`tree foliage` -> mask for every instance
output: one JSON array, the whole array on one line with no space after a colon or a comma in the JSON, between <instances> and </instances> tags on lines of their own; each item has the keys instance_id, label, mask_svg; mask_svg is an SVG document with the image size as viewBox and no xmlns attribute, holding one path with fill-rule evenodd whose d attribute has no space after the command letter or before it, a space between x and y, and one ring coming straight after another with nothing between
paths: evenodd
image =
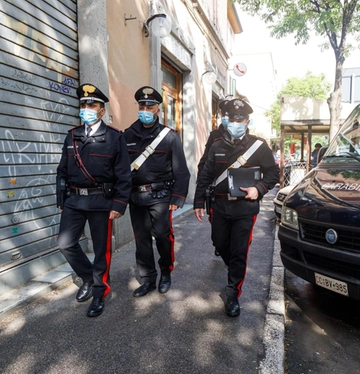
<instances>
[{"instance_id":1,"label":"tree foliage","mask_svg":"<svg viewBox=\"0 0 360 374\"><path fill-rule=\"evenodd\" d=\"M277 100L272 104L271 109L264 114L270 119L272 127L276 129L278 135L280 131L280 99L284 94L324 100L328 97L331 87L330 82L326 81L325 74L315 75L310 72L307 72L303 78L296 77L292 77L288 79L286 83L281 89L277 96Z\"/></svg>"},{"instance_id":2,"label":"tree foliage","mask_svg":"<svg viewBox=\"0 0 360 374\"><path fill-rule=\"evenodd\" d=\"M323 48L332 48L334 52L336 62L334 67L335 77L333 90L328 99L330 113L331 133L331 139L338 128L341 109L341 96L342 74L343 65L346 57L352 49L358 47L349 43L347 39L349 35L353 35L356 42L360 42L360 24L359 20L360 12L360 7L359 0L231 0L240 4L241 9L253 15L259 15L264 22L268 23L272 37L281 38L290 35L294 35L296 44L309 42L313 31L324 38Z\"/></svg>"},{"instance_id":3,"label":"tree foliage","mask_svg":"<svg viewBox=\"0 0 360 374\"><path fill-rule=\"evenodd\" d=\"M287 94L296 96L300 96L310 98L326 100L330 91L331 85L326 79L325 74L315 75L314 76L311 72L307 72L304 78L293 77L288 79L286 85L280 90L280 95Z\"/></svg>"}]
</instances>

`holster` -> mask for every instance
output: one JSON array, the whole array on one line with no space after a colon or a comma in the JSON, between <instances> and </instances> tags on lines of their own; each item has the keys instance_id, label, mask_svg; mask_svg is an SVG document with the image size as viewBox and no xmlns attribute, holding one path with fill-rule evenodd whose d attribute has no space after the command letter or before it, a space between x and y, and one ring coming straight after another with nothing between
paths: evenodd
<instances>
[{"instance_id":1,"label":"holster","mask_svg":"<svg viewBox=\"0 0 360 374\"><path fill-rule=\"evenodd\" d=\"M213 202L214 204L215 200L215 188L213 184L212 184L210 185L209 185L205 192L205 202L206 212L209 216L211 213L211 207Z\"/></svg>"},{"instance_id":2,"label":"holster","mask_svg":"<svg viewBox=\"0 0 360 374\"><path fill-rule=\"evenodd\" d=\"M115 193L114 183L103 183L102 186L102 191L105 198L110 199L114 197Z\"/></svg>"},{"instance_id":3,"label":"holster","mask_svg":"<svg viewBox=\"0 0 360 374\"><path fill-rule=\"evenodd\" d=\"M59 183L59 187L58 185L59 190L60 204L60 209L63 209L64 207L65 201L68 196L68 188L66 180L64 178L60 178Z\"/></svg>"}]
</instances>

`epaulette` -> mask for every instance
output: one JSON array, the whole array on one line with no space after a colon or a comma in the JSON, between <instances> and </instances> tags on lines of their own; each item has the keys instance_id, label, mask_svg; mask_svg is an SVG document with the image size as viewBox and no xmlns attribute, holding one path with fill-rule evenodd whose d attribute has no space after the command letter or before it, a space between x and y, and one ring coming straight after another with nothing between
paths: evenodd
<instances>
[{"instance_id":1,"label":"epaulette","mask_svg":"<svg viewBox=\"0 0 360 374\"><path fill-rule=\"evenodd\" d=\"M160 126L161 132L163 128L168 128L172 131L179 135L179 134L177 130L170 127L169 126L160 124L161 128Z\"/></svg>"},{"instance_id":2,"label":"epaulette","mask_svg":"<svg viewBox=\"0 0 360 374\"><path fill-rule=\"evenodd\" d=\"M123 131L119 129L109 125L107 125L107 127L112 129L116 131L121 133Z\"/></svg>"},{"instance_id":3,"label":"epaulette","mask_svg":"<svg viewBox=\"0 0 360 374\"><path fill-rule=\"evenodd\" d=\"M168 126L162 125L164 127L168 128L173 131L177 133L179 132L177 130L172 128Z\"/></svg>"},{"instance_id":4,"label":"epaulette","mask_svg":"<svg viewBox=\"0 0 360 374\"><path fill-rule=\"evenodd\" d=\"M265 139L252 134L248 134L249 136L255 138L256 140L260 140L265 143L267 143L267 141Z\"/></svg>"}]
</instances>

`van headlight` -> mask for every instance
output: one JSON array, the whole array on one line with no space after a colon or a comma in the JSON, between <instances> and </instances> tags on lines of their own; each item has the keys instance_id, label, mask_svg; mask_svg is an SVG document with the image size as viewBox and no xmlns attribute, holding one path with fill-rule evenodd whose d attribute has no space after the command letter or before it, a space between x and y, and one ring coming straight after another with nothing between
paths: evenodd
<instances>
[{"instance_id":1,"label":"van headlight","mask_svg":"<svg viewBox=\"0 0 360 374\"><path fill-rule=\"evenodd\" d=\"M297 230L299 229L298 222L298 217L297 212L293 209L291 209L283 205L282 207L281 222L283 224Z\"/></svg>"}]
</instances>

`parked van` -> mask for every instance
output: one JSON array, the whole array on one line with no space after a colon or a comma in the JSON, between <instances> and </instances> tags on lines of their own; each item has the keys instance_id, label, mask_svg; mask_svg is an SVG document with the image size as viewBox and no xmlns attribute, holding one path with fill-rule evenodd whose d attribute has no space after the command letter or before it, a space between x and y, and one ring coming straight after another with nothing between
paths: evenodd
<instances>
[{"instance_id":1,"label":"parked van","mask_svg":"<svg viewBox=\"0 0 360 374\"><path fill-rule=\"evenodd\" d=\"M285 268L300 277L312 283L347 297L360 300L360 124L360 104L352 112L330 144L325 153L319 152L320 160L318 166L307 174L304 178L288 195L283 204L280 225L278 235L281 246L281 258Z\"/></svg>"}]
</instances>

